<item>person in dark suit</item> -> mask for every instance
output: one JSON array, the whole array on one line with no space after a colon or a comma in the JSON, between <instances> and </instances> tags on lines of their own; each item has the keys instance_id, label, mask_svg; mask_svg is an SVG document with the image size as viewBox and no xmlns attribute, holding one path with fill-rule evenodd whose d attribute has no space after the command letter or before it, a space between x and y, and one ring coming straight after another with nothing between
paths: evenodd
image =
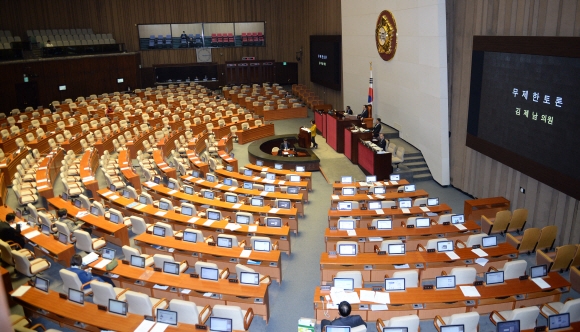
<instances>
[{"instance_id":1,"label":"person in dark suit","mask_svg":"<svg viewBox=\"0 0 580 332\"><path fill-rule=\"evenodd\" d=\"M289 150L291 149L291 145L290 144L287 140L285 137L281 145L280 146L280 150Z\"/></svg>"},{"instance_id":2,"label":"person in dark suit","mask_svg":"<svg viewBox=\"0 0 580 332\"><path fill-rule=\"evenodd\" d=\"M381 118L378 118L375 120L375 124L373 128L373 137L376 138L378 137L382 128L381 123Z\"/></svg>"},{"instance_id":3,"label":"person in dark suit","mask_svg":"<svg viewBox=\"0 0 580 332\"><path fill-rule=\"evenodd\" d=\"M379 137L378 145L382 150L386 151L387 145L388 145L388 141L385 139L383 134L381 133L380 132Z\"/></svg>"},{"instance_id":4,"label":"person in dark suit","mask_svg":"<svg viewBox=\"0 0 580 332\"><path fill-rule=\"evenodd\" d=\"M95 280L108 283L115 287L115 286L111 279L107 277L97 277L93 276L91 272L81 269L82 263L82 258L79 254L75 254L71 259L71 266L66 269L78 275L81 284L87 284L82 288L87 290L90 286L88 283L93 280Z\"/></svg>"},{"instance_id":5,"label":"person in dark suit","mask_svg":"<svg viewBox=\"0 0 580 332\"><path fill-rule=\"evenodd\" d=\"M347 301L343 301L339 304L338 308L340 316L332 321L325 319L321 320L321 331L323 331L327 325L340 326L344 326L355 327L361 325L368 326L361 317L360 315L355 315L349 316L351 312L351 305Z\"/></svg>"},{"instance_id":6,"label":"person in dark suit","mask_svg":"<svg viewBox=\"0 0 580 332\"><path fill-rule=\"evenodd\" d=\"M24 248L25 244L24 238L21 234L20 224L17 224L15 228L12 227L15 221L16 215L13 213L8 213L6 216L6 222L0 222L0 239L5 242L12 241L18 244L22 248Z\"/></svg>"},{"instance_id":7,"label":"person in dark suit","mask_svg":"<svg viewBox=\"0 0 580 332\"><path fill-rule=\"evenodd\" d=\"M357 114L357 118L361 119L368 118L369 116L368 105L365 105L363 110L358 116Z\"/></svg>"},{"instance_id":8,"label":"person in dark suit","mask_svg":"<svg viewBox=\"0 0 580 332\"><path fill-rule=\"evenodd\" d=\"M353 110L349 107L351 106L347 106L346 111L345 109L345 114L349 115L353 115Z\"/></svg>"}]
</instances>

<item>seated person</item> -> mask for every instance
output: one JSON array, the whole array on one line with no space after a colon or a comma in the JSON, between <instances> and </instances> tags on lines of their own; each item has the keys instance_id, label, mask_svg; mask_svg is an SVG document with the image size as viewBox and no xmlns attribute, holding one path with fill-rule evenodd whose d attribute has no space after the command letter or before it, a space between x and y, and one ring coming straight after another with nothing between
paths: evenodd
<instances>
[{"instance_id":1,"label":"seated person","mask_svg":"<svg viewBox=\"0 0 580 332\"><path fill-rule=\"evenodd\" d=\"M381 118L377 118L376 120L375 118L375 124L373 128L373 138L377 138L379 135L381 131L382 126L381 125Z\"/></svg>"},{"instance_id":2,"label":"seated person","mask_svg":"<svg viewBox=\"0 0 580 332\"><path fill-rule=\"evenodd\" d=\"M377 144L382 150L386 151L388 142L384 137L384 134L382 133L379 134L379 139Z\"/></svg>"},{"instance_id":3,"label":"seated person","mask_svg":"<svg viewBox=\"0 0 580 332\"><path fill-rule=\"evenodd\" d=\"M340 316L332 321L325 319L321 320L321 331L323 331L327 325L356 327L363 324L366 328L367 325L361 317L360 315L349 316L351 312L351 305L347 301L343 301L339 304L338 309Z\"/></svg>"},{"instance_id":4,"label":"seated person","mask_svg":"<svg viewBox=\"0 0 580 332\"><path fill-rule=\"evenodd\" d=\"M281 155L283 151L293 150L294 149L288 141L287 138L284 138L283 142L280 146L279 148L278 155Z\"/></svg>"},{"instance_id":5,"label":"seated person","mask_svg":"<svg viewBox=\"0 0 580 332\"><path fill-rule=\"evenodd\" d=\"M361 120L369 117L369 109L368 111L369 105L365 105L362 112L358 115L357 114L357 118L361 119Z\"/></svg>"},{"instance_id":6,"label":"seated person","mask_svg":"<svg viewBox=\"0 0 580 332\"><path fill-rule=\"evenodd\" d=\"M25 241L23 235L21 235L21 229L18 223L14 229L12 226L15 222L16 215L13 213L8 213L6 216L6 222L0 222L0 240L7 242L12 241L18 244L23 249L25 245Z\"/></svg>"},{"instance_id":7,"label":"seated person","mask_svg":"<svg viewBox=\"0 0 580 332\"><path fill-rule=\"evenodd\" d=\"M79 254L75 254L71 259L71 266L66 270L76 273L79 278L82 284L87 283L93 280L95 280L108 283L115 287L115 286L111 279L106 277L97 277L93 276L91 272L81 269L82 263L82 258ZM91 286L88 284L82 289L86 289Z\"/></svg>"},{"instance_id":8,"label":"seated person","mask_svg":"<svg viewBox=\"0 0 580 332\"><path fill-rule=\"evenodd\" d=\"M346 110L345 111L345 115L353 115L353 110L349 107L351 106L347 106Z\"/></svg>"},{"instance_id":9,"label":"seated person","mask_svg":"<svg viewBox=\"0 0 580 332\"><path fill-rule=\"evenodd\" d=\"M71 232L80 228L82 226L80 225L79 225L74 221L68 218L67 217L67 209L62 208L62 209L57 210L57 213L58 221L65 223Z\"/></svg>"}]
</instances>

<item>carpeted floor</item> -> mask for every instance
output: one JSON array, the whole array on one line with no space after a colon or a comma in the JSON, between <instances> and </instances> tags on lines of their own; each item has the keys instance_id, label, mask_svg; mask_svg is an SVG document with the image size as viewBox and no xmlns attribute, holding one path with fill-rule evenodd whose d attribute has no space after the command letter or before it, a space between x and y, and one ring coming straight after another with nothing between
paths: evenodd
<instances>
[{"instance_id":1,"label":"carpeted floor","mask_svg":"<svg viewBox=\"0 0 580 332\"><path fill-rule=\"evenodd\" d=\"M352 175L357 179L363 179L364 175L360 169L341 154L337 154L333 149L329 147L321 136L316 136L319 147L315 152L321 160L322 172L315 172L313 176L313 190L309 195L309 203L305 207L305 217L299 219L299 232L297 236L292 235L292 256L282 255L283 280L282 284L273 282L269 290L270 311L271 315L269 325L261 318L255 317L249 331L296 331L299 317L314 317L313 304L313 289L320 284L320 273L319 258L325 247L323 234L327 224L327 212L330 206L331 183L340 179L341 175ZM416 183L418 189L425 189L433 197L437 197L452 207L454 211L461 213L463 209L463 201L469 197L451 187L443 188L433 181L425 181ZM275 121L275 134L295 134L298 127L308 125L313 115L310 111L309 118ZM55 263L43 276L51 280L51 288L60 291L62 284L58 271L63 267ZM234 145L234 151L241 167L249 162L245 146ZM480 331L495 331L495 327L490 322L486 315L480 317ZM421 332L432 332L436 331L431 320L425 320L421 322ZM15 287L25 282L26 278L13 274L13 283ZM9 191L8 205L14 208L18 205L13 193ZM104 176L98 172L97 176L101 188L105 186ZM521 257L528 260L529 266L535 263L534 255ZM59 194L63 188L58 180L55 186L55 194ZM375 331L375 322L368 322L368 331ZM48 327L60 328L49 321L41 320ZM22 309L16 305L10 311L22 314ZM579 296L575 291L568 294L564 294L563 298ZM107 245L117 250L118 256L122 255L121 249L111 244ZM545 325L545 320L539 317L538 324Z\"/></svg>"}]
</instances>

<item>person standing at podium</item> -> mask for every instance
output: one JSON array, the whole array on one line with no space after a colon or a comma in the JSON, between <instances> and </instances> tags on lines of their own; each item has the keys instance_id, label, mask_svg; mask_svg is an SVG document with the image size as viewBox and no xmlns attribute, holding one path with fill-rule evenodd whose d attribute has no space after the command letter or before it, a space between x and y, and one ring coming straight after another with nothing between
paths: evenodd
<instances>
[{"instance_id":1,"label":"person standing at podium","mask_svg":"<svg viewBox=\"0 0 580 332\"><path fill-rule=\"evenodd\" d=\"M314 120L312 120L311 123L310 131L311 133L311 139L313 146L313 147L311 148L316 149L318 148L318 144L315 141L317 127Z\"/></svg>"},{"instance_id":2,"label":"person standing at podium","mask_svg":"<svg viewBox=\"0 0 580 332\"><path fill-rule=\"evenodd\" d=\"M375 121L375 124L373 128L373 138L378 138L381 131L382 128L381 123L381 118L377 118Z\"/></svg>"}]
</instances>

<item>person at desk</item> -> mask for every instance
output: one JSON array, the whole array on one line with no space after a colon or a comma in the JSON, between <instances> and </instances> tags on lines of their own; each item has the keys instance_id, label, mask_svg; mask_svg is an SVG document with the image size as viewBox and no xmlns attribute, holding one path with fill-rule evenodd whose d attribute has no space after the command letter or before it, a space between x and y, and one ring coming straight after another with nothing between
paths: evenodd
<instances>
[{"instance_id":1,"label":"person at desk","mask_svg":"<svg viewBox=\"0 0 580 332\"><path fill-rule=\"evenodd\" d=\"M45 47L52 47L54 46L51 42L50 40L47 40L46 44L45 42Z\"/></svg>"},{"instance_id":2,"label":"person at desk","mask_svg":"<svg viewBox=\"0 0 580 332\"><path fill-rule=\"evenodd\" d=\"M83 285L84 284L88 283L93 280L110 283L114 288L115 286L111 279L106 277L97 277L93 276L91 272L81 269L82 263L82 258L79 254L75 254L71 259L71 267L66 269L76 274ZM83 287L84 290L90 288L90 284L88 284Z\"/></svg>"},{"instance_id":3,"label":"person at desk","mask_svg":"<svg viewBox=\"0 0 580 332\"><path fill-rule=\"evenodd\" d=\"M347 106L347 107L345 111L345 115L353 115L353 111L350 106Z\"/></svg>"},{"instance_id":4,"label":"person at desk","mask_svg":"<svg viewBox=\"0 0 580 332\"><path fill-rule=\"evenodd\" d=\"M22 248L24 248L25 244L24 238L21 234L21 229L19 224L16 224L15 228L11 227L14 225L16 216L14 213L8 213L6 216L6 222L0 222L0 239L5 242L12 241L18 244Z\"/></svg>"},{"instance_id":5,"label":"person at desk","mask_svg":"<svg viewBox=\"0 0 580 332\"><path fill-rule=\"evenodd\" d=\"M287 151L293 149L287 139L288 138L284 138L283 142L282 143L279 148L278 155L282 155L283 150L284 151Z\"/></svg>"},{"instance_id":6,"label":"person at desk","mask_svg":"<svg viewBox=\"0 0 580 332\"><path fill-rule=\"evenodd\" d=\"M381 118L377 118L375 121L375 124L373 128L373 138L375 138L379 137L380 132L382 128L381 122Z\"/></svg>"},{"instance_id":7,"label":"person at desk","mask_svg":"<svg viewBox=\"0 0 580 332\"><path fill-rule=\"evenodd\" d=\"M388 145L388 141L385 138L383 133L380 133L379 136L379 140L377 145L384 151L386 151Z\"/></svg>"},{"instance_id":8,"label":"person at desk","mask_svg":"<svg viewBox=\"0 0 580 332\"><path fill-rule=\"evenodd\" d=\"M67 218L67 209L63 208L58 210L57 211L58 222L62 222L67 225L68 229L72 232L78 229L82 226L74 222L74 221Z\"/></svg>"},{"instance_id":9,"label":"person at desk","mask_svg":"<svg viewBox=\"0 0 580 332\"><path fill-rule=\"evenodd\" d=\"M368 106L370 105L365 105L362 112L358 115L357 114L357 118L362 119L368 118L369 117L369 113Z\"/></svg>"},{"instance_id":10,"label":"person at desk","mask_svg":"<svg viewBox=\"0 0 580 332\"><path fill-rule=\"evenodd\" d=\"M340 316L332 321L325 319L321 320L321 331L324 331L324 329L327 325L356 327L361 325L368 326L361 317L360 315L354 315L350 316L351 310L351 305L347 301L343 301L339 304L338 309Z\"/></svg>"},{"instance_id":11,"label":"person at desk","mask_svg":"<svg viewBox=\"0 0 580 332\"><path fill-rule=\"evenodd\" d=\"M314 120L312 120L311 123L311 129L310 127L311 135L311 140L313 145L313 149L317 149L318 148L318 144L315 141L317 127Z\"/></svg>"}]
</instances>

